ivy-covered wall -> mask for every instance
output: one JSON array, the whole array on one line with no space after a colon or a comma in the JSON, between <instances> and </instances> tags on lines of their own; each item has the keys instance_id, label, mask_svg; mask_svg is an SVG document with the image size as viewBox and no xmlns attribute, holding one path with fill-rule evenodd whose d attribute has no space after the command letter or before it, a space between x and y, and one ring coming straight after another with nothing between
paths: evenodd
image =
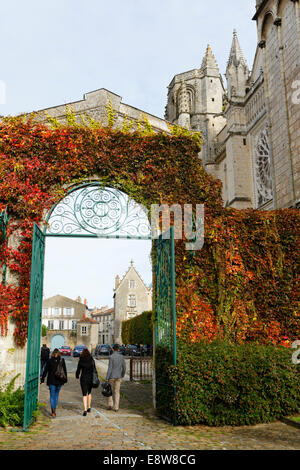
<instances>
[{"instance_id":1,"label":"ivy-covered wall","mask_svg":"<svg viewBox=\"0 0 300 470\"><path fill-rule=\"evenodd\" d=\"M63 126L53 120L47 125L36 122L31 118L7 118L0 122L0 210L7 206L10 216L8 231L8 245L1 244L0 264L6 260L8 271L19 279L16 285L0 285L0 333L5 336L8 316L15 321L14 342L22 348L26 341L29 300L32 228L34 222L40 223L49 209L65 196L68 189L79 183L97 180L122 190L137 202L150 208L151 204L205 204L205 246L193 256L185 248L185 240L176 240L176 291L178 336L194 343L202 339L211 340L217 337L233 342L254 341L286 344L299 336L299 315L297 291L297 267L299 263L299 213L295 210L282 210L269 212L241 211L222 208L221 183L205 173L198 156L201 140L198 134L193 134L174 126L170 134L153 132L146 120L137 132L130 132L126 123L122 129L112 129L111 125L105 128L90 119L80 126L69 113L69 126ZM17 234L18 243L12 246L9 241Z\"/></svg>"},{"instance_id":2,"label":"ivy-covered wall","mask_svg":"<svg viewBox=\"0 0 300 470\"><path fill-rule=\"evenodd\" d=\"M290 346L293 341L300 338L299 279L300 251L299 234L300 230L300 215L298 209L284 209L273 211L242 210L226 209L223 213L210 219L206 225L205 244L202 250L195 253L193 258L187 255L180 244L176 244L177 256L184 258L184 265L176 264L177 288L177 309L178 321L177 328L178 334L192 342L220 339L234 343L254 341L262 344L269 343Z\"/></svg>"}]
</instances>

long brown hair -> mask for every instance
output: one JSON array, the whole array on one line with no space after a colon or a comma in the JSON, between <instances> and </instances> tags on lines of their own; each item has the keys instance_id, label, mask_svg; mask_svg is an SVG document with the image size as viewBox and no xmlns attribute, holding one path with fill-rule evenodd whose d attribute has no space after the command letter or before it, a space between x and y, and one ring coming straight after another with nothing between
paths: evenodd
<instances>
[{"instance_id":1,"label":"long brown hair","mask_svg":"<svg viewBox=\"0 0 300 470\"><path fill-rule=\"evenodd\" d=\"M91 354L87 348L85 350L84 348L80 355L80 357L91 357Z\"/></svg>"},{"instance_id":2,"label":"long brown hair","mask_svg":"<svg viewBox=\"0 0 300 470\"><path fill-rule=\"evenodd\" d=\"M60 357L61 357L61 355L60 351L56 348L55 348L52 353L51 356L51 358Z\"/></svg>"}]
</instances>

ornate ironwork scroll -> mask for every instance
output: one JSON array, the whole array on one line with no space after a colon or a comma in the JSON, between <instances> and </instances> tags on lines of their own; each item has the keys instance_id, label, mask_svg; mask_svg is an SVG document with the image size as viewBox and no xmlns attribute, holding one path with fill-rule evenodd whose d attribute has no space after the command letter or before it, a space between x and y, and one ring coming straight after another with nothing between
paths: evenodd
<instances>
[{"instance_id":1,"label":"ornate ironwork scroll","mask_svg":"<svg viewBox=\"0 0 300 470\"><path fill-rule=\"evenodd\" d=\"M151 231L149 221L145 209L133 201L124 193L116 189L108 187L102 187L100 183L92 183L74 189L59 203L53 209L48 220L48 225L46 229L45 235L50 236L75 236L107 238L126 238L151 239Z\"/></svg>"}]
</instances>

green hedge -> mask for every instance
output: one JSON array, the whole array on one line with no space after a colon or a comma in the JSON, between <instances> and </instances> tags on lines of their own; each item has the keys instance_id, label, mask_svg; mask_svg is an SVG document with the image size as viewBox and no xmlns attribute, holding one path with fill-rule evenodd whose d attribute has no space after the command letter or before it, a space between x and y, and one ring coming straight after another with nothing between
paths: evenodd
<instances>
[{"instance_id":1,"label":"green hedge","mask_svg":"<svg viewBox=\"0 0 300 470\"><path fill-rule=\"evenodd\" d=\"M141 314L129 320L122 322L122 338L123 344L153 344L153 332L152 315L152 311L146 311Z\"/></svg>"},{"instance_id":2,"label":"green hedge","mask_svg":"<svg viewBox=\"0 0 300 470\"><path fill-rule=\"evenodd\" d=\"M169 376L163 380L168 386L170 393L166 394L165 401L162 393L158 400L158 411L176 420L176 424L186 425L205 424L213 426L232 425L248 425L274 421L288 415L297 414L300 410L300 381L299 366L293 365L291 357L291 350L281 347L250 344L234 345L217 342L209 344L185 344L179 340L178 345L178 362L176 367L172 366L168 368ZM159 348L156 355L156 368L157 372L163 369L169 353ZM175 387L176 397L172 392Z\"/></svg>"}]
</instances>

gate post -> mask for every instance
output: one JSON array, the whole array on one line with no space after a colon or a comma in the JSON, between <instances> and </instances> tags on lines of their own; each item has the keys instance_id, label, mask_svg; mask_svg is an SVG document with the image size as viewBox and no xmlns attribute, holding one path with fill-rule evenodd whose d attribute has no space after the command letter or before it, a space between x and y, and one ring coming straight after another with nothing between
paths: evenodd
<instances>
[{"instance_id":1,"label":"gate post","mask_svg":"<svg viewBox=\"0 0 300 470\"><path fill-rule=\"evenodd\" d=\"M176 424L176 412L170 414L170 407L171 401L175 407L176 386L171 385L167 372L168 367L177 363L176 324L176 303L175 280L175 252L174 227L171 227L168 231L158 237L155 241L155 259L156 257L155 269L155 358L154 356L155 366L156 406L162 416L164 416L171 420L174 425ZM160 364L158 364L156 355L157 346L164 348L168 359L160 370Z\"/></svg>"},{"instance_id":2,"label":"gate post","mask_svg":"<svg viewBox=\"0 0 300 470\"><path fill-rule=\"evenodd\" d=\"M39 384L40 362L41 317L42 305L43 280L45 241L45 236L34 222L32 250L30 289L30 303L28 323L28 334L27 347L26 370L24 412L23 430L26 430L31 424L33 417L33 413L37 408Z\"/></svg>"}]
</instances>

